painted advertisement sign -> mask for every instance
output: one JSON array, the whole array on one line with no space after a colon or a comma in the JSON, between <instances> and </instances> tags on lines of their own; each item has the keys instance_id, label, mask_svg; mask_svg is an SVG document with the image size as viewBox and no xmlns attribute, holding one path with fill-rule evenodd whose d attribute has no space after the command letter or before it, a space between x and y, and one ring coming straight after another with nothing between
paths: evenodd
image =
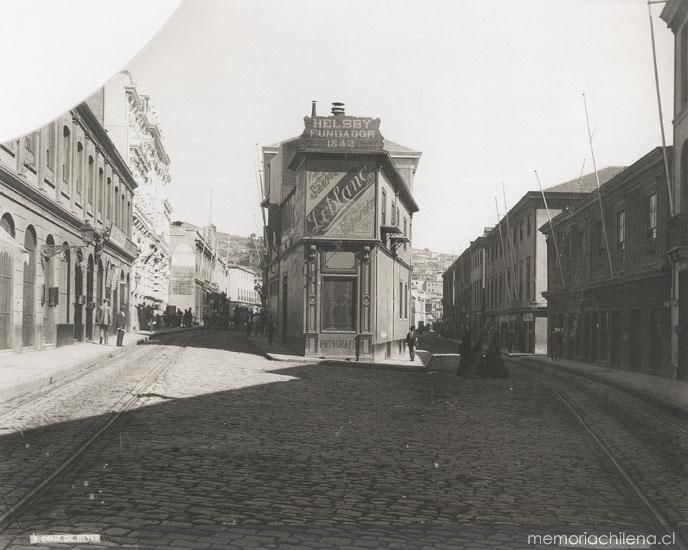
<instances>
[{"instance_id":1,"label":"painted advertisement sign","mask_svg":"<svg viewBox=\"0 0 688 550\"><path fill-rule=\"evenodd\" d=\"M351 149L371 151L383 150L384 140L379 130L380 120L367 117L337 116L322 117L304 117L305 126L299 143L299 147L311 150L332 150Z\"/></svg>"},{"instance_id":2,"label":"painted advertisement sign","mask_svg":"<svg viewBox=\"0 0 688 550\"><path fill-rule=\"evenodd\" d=\"M310 236L334 238L372 238L374 229L375 199L375 168L372 164L348 162L324 162L309 166L306 182L306 234Z\"/></svg>"}]
</instances>

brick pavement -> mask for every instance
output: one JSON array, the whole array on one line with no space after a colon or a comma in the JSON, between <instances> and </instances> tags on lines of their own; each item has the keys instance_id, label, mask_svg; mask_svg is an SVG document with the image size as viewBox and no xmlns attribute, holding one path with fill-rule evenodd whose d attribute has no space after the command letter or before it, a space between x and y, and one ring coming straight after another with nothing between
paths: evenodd
<instances>
[{"instance_id":1,"label":"brick pavement","mask_svg":"<svg viewBox=\"0 0 688 550\"><path fill-rule=\"evenodd\" d=\"M654 532L650 521L634 504L625 487L552 394L528 372L506 380L459 380L452 371L402 372L330 364L308 365L269 362L239 336L220 331L200 333L152 389L147 402L120 427L121 439L114 434L98 442L75 468L21 518L23 528L10 530L3 540L13 547L26 543L28 532L100 532L107 541L99 547L161 548L527 548L527 533L638 532Z\"/></svg>"}]
</instances>

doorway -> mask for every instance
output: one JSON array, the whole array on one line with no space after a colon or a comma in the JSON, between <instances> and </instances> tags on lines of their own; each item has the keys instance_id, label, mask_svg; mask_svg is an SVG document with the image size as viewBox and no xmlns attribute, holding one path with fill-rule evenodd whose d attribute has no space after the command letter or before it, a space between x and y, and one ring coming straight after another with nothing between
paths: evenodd
<instances>
[{"instance_id":1,"label":"doorway","mask_svg":"<svg viewBox=\"0 0 688 550\"><path fill-rule=\"evenodd\" d=\"M286 340L287 333L288 307L288 285L287 274L283 275L282 288L282 311L281 328L282 344L285 344Z\"/></svg>"},{"instance_id":2,"label":"doorway","mask_svg":"<svg viewBox=\"0 0 688 550\"><path fill-rule=\"evenodd\" d=\"M79 341L82 341L84 336L83 325L83 274L82 263L83 259L80 252L77 252L75 267L74 319L74 338Z\"/></svg>"},{"instance_id":3,"label":"doorway","mask_svg":"<svg viewBox=\"0 0 688 550\"><path fill-rule=\"evenodd\" d=\"M610 344L610 366L618 368L619 366L619 355L621 331L621 311L611 311Z\"/></svg>"},{"instance_id":4,"label":"doorway","mask_svg":"<svg viewBox=\"0 0 688 550\"><path fill-rule=\"evenodd\" d=\"M23 265L23 299L22 332L22 347L30 347L34 345L35 331L35 290L36 268L36 237L33 229L30 225L25 232L24 246L27 253Z\"/></svg>"},{"instance_id":5,"label":"doorway","mask_svg":"<svg viewBox=\"0 0 688 550\"><path fill-rule=\"evenodd\" d=\"M635 309L630 311L629 342L629 360L630 370L637 371L641 370L642 358L642 311L639 309Z\"/></svg>"},{"instance_id":6,"label":"doorway","mask_svg":"<svg viewBox=\"0 0 688 550\"><path fill-rule=\"evenodd\" d=\"M679 326L678 341L678 366L677 377L680 379L688 379L688 270L682 270L679 272L678 289L678 322Z\"/></svg>"},{"instance_id":7,"label":"doorway","mask_svg":"<svg viewBox=\"0 0 688 550\"><path fill-rule=\"evenodd\" d=\"M94 266L93 257L89 255L87 266L86 303L86 340L93 340L93 311L95 304L93 303L94 285Z\"/></svg>"}]
</instances>

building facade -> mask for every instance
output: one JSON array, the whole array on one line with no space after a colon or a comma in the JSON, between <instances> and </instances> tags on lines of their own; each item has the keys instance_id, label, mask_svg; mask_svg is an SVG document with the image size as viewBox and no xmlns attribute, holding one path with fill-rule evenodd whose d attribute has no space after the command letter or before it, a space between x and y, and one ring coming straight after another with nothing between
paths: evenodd
<instances>
[{"instance_id":1,"label":"building facade","mask_svg":"<svg viewBox=\"0 0 688 550\"><path fill-rule=\"evenodd\" d=\"M658 147L636 162L567 212L561 214L541 228L548 242L548 289L546 293L549 325L558 336L559 352L563 357L590 363L673 377L670 330L672 265L667 255L667 222L669 218L668 196L662 150ZM556 261L555 237L557 241L561 262Z\"/></svg>"},{"instance_id":2,"label":"building facade","mask_svg":"<svg viewBox=\"0 0 688 550\"><path fill-rule=\"evenodd\" d=\"M486 229L445 273L443 278L444 330L454 337L461 337L467 329L476 337L488 338L491 333L498 331L502 348L509 353L546 353L548 332L547 323L547 303L542 293L546 291L548 280L546 237L537 230L548 220L548 214L553 217L587 196L597 184L593 173L580 178L551 187L542 192L527 192L495 226ZM609 167L599 171L600 182L605 182L621 171L622 167Z\"/></svg>"},{"instance_id":3,"label":"building facade","mask_svg":"<svg viewBox=\"0 0 688 550\"><path fill-rule=\"evenodd\" d=\"M157 116L149 96L140 93L129 72L123 71L111 79L100 92L88 100L93 110L101 115L101 121L118 150L127 163L137 184L134 197L132 238L142 252L133 264L130 314L134 322L140 326L147 325L144 313L160 313L165 309L168 299L170 263L169 235L171 206L168 200L168 188L171 181L169 170L170 162L165 146Z\"/></svg>"},{"instance_id":4,"label":"building facade","mask_svg":"<svg viewBox=\"0 0 688 550\"><path fill-rule=\"evenodd\" d=\"M214 318L219 309L224 313L229 287L229 273L224 263L218 256L216 250L215 227L211 225L201 228L187 222L175 221L170 227L171 267L168 309L185 311L190 307L194 323L203 324L206 320Z\"/></svg>"},{"instance_id":5,"label":"building facade","mask_svg":"<svg viewBox=\"0 0 688 550\"><path fill-rule=\"evenodd\" d=\"M111 298L114 311L122 306L128 309L132 265L139 251L132 241L133 196L137 182L89 105L83 103L44 127L9 143L0 144L0 350L39 349L93 338L95 331L95 311L105 297Z\"/></svg>"},{"instance_id":6,"label":"building facade","mask_svg":"<svg viewBox=\"0 0 688 550\"><path fill-rule=\"evenodd\" d=\"M263 149L265 206L268 210L268 224L264 232L268 250L264 285L269 312L276 322L279 340L299 353L316 356L357 358L371 360L398 356L404 350L404 340L410 325L411 246L412 218L418 207L413 197L413 179L421 153L385 140L379 130L379 119L347 116L341 104L335 104L331 116L305 116L302 136Z\"/></svg>"},{"instance_id":7,"label":"building facade","mask_svg":"<svg viewBox=\"0 0 688 550\"><path fill-rule=\"evenodd\" d=\"M688 2L684 0L669 0L660 14L675 35L673 140L675 152L670 180L672 206L667 227L667 252L671 264L672 276L670 301L671 313L671 361L675 376L681 379L688 379Z\"/></svg>"},{"instance_id":8,"label":"building facade","mask_svg":"<svg viewBox=\"0 0 688 550\"><path fill-rule=\"evenodd\" d=\"M252 310L261 306L261 301L259 293L256 289L256 285L262 283L261 278L253 269L248 267L234 264L231 264L226 267L229 275L229 286L227 296L232 310L236 307L244 308Z\"/></svg>"}]
</instances>

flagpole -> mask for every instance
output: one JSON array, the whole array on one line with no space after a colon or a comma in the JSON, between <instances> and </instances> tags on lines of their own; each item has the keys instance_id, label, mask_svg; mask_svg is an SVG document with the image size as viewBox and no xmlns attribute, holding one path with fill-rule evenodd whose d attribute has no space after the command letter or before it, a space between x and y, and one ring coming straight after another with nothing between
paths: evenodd
<instances>
[{"instance_id":1,"label":"flagpole","mask_svg":"<svg viewBox=\"0 0 688 550\"><path fill-rule=\"evenodd\" d=\"M593 145L592 144L592 133L591 133L585 93L583 93L584 107L586 119L590 148L596 183L598 199L601 217L604 240L610 271L610 277L614 277L613 263L609 246L608 238L601 195L599 179Z\"/></svg>"},{"instance_id":2,"label":"flagpole","mask_svg":"<svg viewBox=\"0 0 688 550\"><path fill-rule=\"evenodd\" d=\"M658 73L654 28L652 16L652 4L666 2L654 0L655 1L648 1L648 11L650 28L654 73L657 101L660 128L662 143L663 158L665 170L668 195L670 215L672 218L674 214L674 204L673 197L670 174L670 170L668 158L664 125Z\"/></svg>"},{"instance_id":3,"label":"flagpole","mask_svg":"<svg viewBox=\"0 0 688 550\"><path fill-rule=\"evenodd\" d=\"M537 170L534 171L537 180L549 221L550 229L552 233L553 241L555 249L556 257L561 279L562 286L565 287L565 282L563 269L561 263L561 258L555 231L552 223L552 219L545 194L538 174Z\"/></svg>"},{"instance_id":4,"label":"flagpole","mask_svg":"<svg viewBox=\"0 0 688 550\"><path fill-rule=\"evenodd\" d=\"M511 294L509 286L507 283L508 275L507 271L506 254L506 250L504 245L504 241L501 227L501 223L499 214L497 197L495 195L495 204L497 216L497 223L500 239L502 255L502 260L505 277L505 285L507 296L508 302L511 303Z\"/></svg>"},{"instance_id":5,"label":"flagpole","mask_svg":"<svg viewBox=\"0 0 688 550\"><path fill-rule=\"evenodd\" d=\"M506 241L509 252L509 255L512 266L512 285L513 295L514 301L517 297L516 288L516 268L514 260L513 253L511 245L511 233L509 224L508 213L504 183L502 182L503 191L503 195L505 210L505 215L504 217L506 221L507 235Z\"/></svg>"}]
</instances>

